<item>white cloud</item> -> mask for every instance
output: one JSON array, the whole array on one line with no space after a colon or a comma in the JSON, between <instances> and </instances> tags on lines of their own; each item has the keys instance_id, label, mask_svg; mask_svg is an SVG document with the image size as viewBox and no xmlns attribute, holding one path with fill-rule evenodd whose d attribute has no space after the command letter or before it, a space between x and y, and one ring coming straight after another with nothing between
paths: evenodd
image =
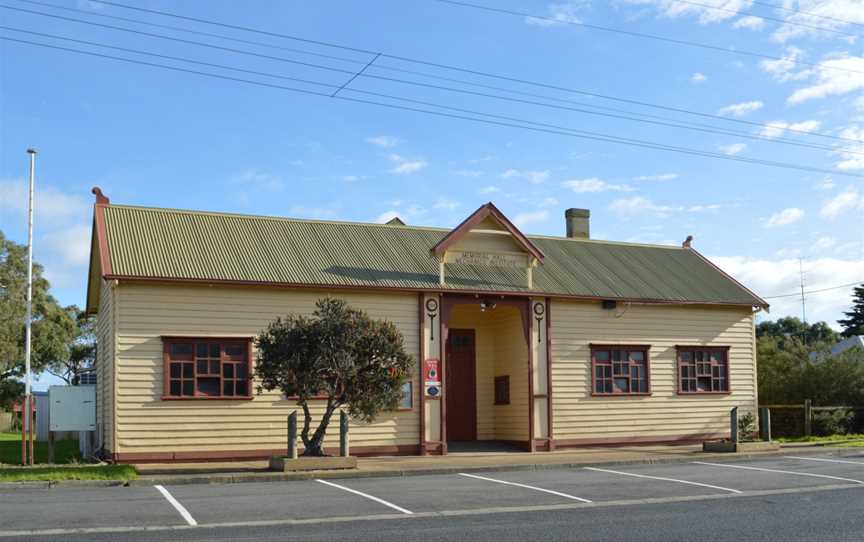
<instances>
[{"instance_id":1,"label":"white cloud","mask_svg":"<svg viewBox=\"0 0 864 542\"><path fill-rule=\"evenodd\" d=\"M365 141L370 144L383 148L387 149L391 148L395 146L399 143L398 139L392 136L380 135L381 136L368 137Z\"/></svg>"},{"instance_id":2,"label":"white cloud","mask_svg":"<svg viewBox=\"0 0 864 542\"><path fill-rule=\"evenodd\" d=\"M726 21L735 18L739 12L748 9L753 4L752 0L704 0L699 2L687 3L674 0L621 0L627 3L654 7L660 16L665 18L696 17L699 23L704 25Z\"/></svg>"},{"instance_id":3,"label":"white cloud","mask_svg":"<svg viewBox=\"0 0 864 542\"><path fill-rule=\"evenodd\" d=\"M459 207L459 203L453 200L447 199L449 198L439 197L433 207L437 209L453 210Z\"/></svg>"},{"instance_id":4,"label":"white cloud","mask_svg":"<svg viewBox=\"0 0 864 542\"><path fill-rule=\"evenodd\" d=\"M648 175L638 176L633 178L633 180L638 181L664 181L675 180L680 176L676 173L666 173L664 174Z\"/></svg>"},{"instance_id":5,"label":"white cloud","mask_svg":"<svg viewBox=\"0 0 864 542\"><path fill-rule=\"evenodd\" d=\"M374 219L374 222L381 223L385 223L393 218L398 217L407 223L410 219L412 221L427 214L427 210L422 206L415 204L406 204L402 201L393 201L389 203L394 207L380 214Z\"/></svg>"},{"instance_id":6,"label":"white cloud","mask_svg":"<svg viewBox=\"0 0 864 542\"><path fill-rule=\"evenodd\" d=\"M772 296L798 293L800 286L799 263L797 258L772 259L737 256L722 257L711 256L712 261L760 296ZM804 269L807 279L805 290L816 290L838 284L852 283L864 279L864 259L844 259L825 257L816 259L805 260ZM851 288L832 290L805 295L808 321L826 321L831 325L836 327L836 321L851 304ZM771 313L766 318L776 318L789 315L801 317L801 300L797 295L783 298L766 299L771 305Z\"/></svg>"},{"instance_id":7,"label":"white cloud","mask_svg":"<svg viewBox=\"0 0 864 542\"><path fill-rule=\"evenodd\" d=\"M548 180L550 174L549 170L532 171L528 170L523 171L514 169L508 169L501 174L501 177L506 179L513 178L518 178L523 179L532 184L540 184Z\"/></svg>"},{"instance_id":8,"label":"white cloud","mask_svg":"<svg viewBox=\"0 0 864 542\"><path fill-rule=\"evenodd\" d=\"M704 83L707 79L707 76L700 72L696 72L691 75L690 80L691 84L695 84L696 85Z\"/></svg>"},{"instance_id":9,"label":"white cloud","mask_svg":"<svg viewBox=\"0 0 864 542\"><path fill-rule=\"evenodd\" d=\"M336 205L313 207L309 207L302 205L295 205L289 208L289 214L294 217L319 220L332 220L337 218L341 206L337 204Z\"/></svg>"},{"instance_id":10,"label":"white cloud","mask_svg":"<svg viewBox=\"0 0 864 542\"><path fill-rule=\"evenodd\" d=\"M344 175L337 178L344 182L355 182L369 178L364 175Z\"/></svg>"},{"instance_id":11,"label":"white cloud","mask_svg":"<svg viewBox=\"0 0 864 542\"><path fill-rule=\"evenodd\" d=\"M525 23L530 25L542 27L549 27L558 26L570 22L581 22L576 13L589 3L587 0L582 1L574 1L552 4L546 7L548 14L543 16L546 18L529 17L525 17Z\"/></svg>"},{"instance_id":12,"label":"white cloud","mask_svg":"<svg viewBox=\"0 0 864 542\"><path fill-rule=\"evenodd\" d=\"M539 222L543 222L549 218L549 213L545 210L541 210L537 211L518 213L513 220L514 224L521 229L527 225Z\"/></svg>"},{"instance_id":13,"label":"white cloud","mask_svg":"<svg viewBox=\"0 0 864 542\"><path fill-rule=\"evenodd\" d=\"M589 178L587 179L574 179L561 182L562 186L568 188L577 193L592 193L612 191L623 192L629 192L635 190L627 185L611 184L597 178Z\"/></svg>"},{"instance_id":14,"label":"white cloud","mask_svg":"<svg viewBox=\"0 0 864 542\"><path fill-rule=\"evenodd\" d=\"M51 226L58 225L65 225L71 220L90 216L91 202L82 196L69 194L39 183L36 187L34 198L34 221ZM29 192L28 184L24 181L19 179L15 180L0 180L0 211L10 212L25 219L28 210Z\"/></svg>"},{"instance_id":15,"label":"white cloud","mask_svg":"<svg viewBox=\"0 0 864 542\"><path fill-rule=\"evenodd\" d=\"M837 245L837 241L835 238L828 236L824 236L817 239L811 247L812 251L817 252L822 252L833 248Z\"/></svg>"},{"instance_id":16,"label":"white cloud","mask_svg":"<svg viewBox=\"0 0 864 542\"><path fill-rule=\"evenodd\" d=\"M720 145L717 147L720 152L729 156L734 156L739 154L744 151L747 147L747 145L743 143L735 143L733 144Z\"/></svg>"},{"instance_id":17,"label":"white cloud","mask_svg":"<svg viewBox=\"0 0 864 542\"><path fill-rule=\"evenodd\" d=\"M733 28L740 29L759 30L763 29L765 25L765 21L763 18L755 16L744 16L732 23Z\"/></svg>"},{"instance_id":18,"label":"white cloud","mask_svg":"<svg viewBox=\"0 0 864 542\"><path fill-rule=\"evenodd\" d=\"M687 212L688 213L710 211L714 212L724 208L724 205L716 204L672 205L660 205L647 198L640 196L635 196L628 198L624 198L613 201L609 206L610 210L623 215L638 215L651 214L659 218L667 218L673 213Z\"/></svg>"},{"instance_id":19,"label":"white cloud","mask_svg":"<svg viewBox=\"0 0 864 542\"><path fill-rule=\"evenodd\" d=\"M282 178L279 176L266 173L254 169L250 169L241 174L234 177L233 182L237 184L244 184L262 190L272 192L277 192L283 190L285 185Z\"/></svg>"},{"instance_id":20,"label":"white cloud","mask_svg":"<svg viewBox=\"0 0 864 542\"><path fill-rule=\"evenodd\" d=\"M41 238L41 244L52 253L57 255L65 266L85 266L89 264L89 254L91 242L91 227L86 224L80 224L53 231Z\"/></svg>"},{"instance_id":21,"label":"white cloud","mask_svg":"<svg viewBox=\"0 0 864 542\"><path fill-rule=\"evenodd\" d=\"M489 185L485 187L484 187L479 190L479 194L489 194L499 192L499 188L493 185Z\"/></svg>"},{"instance_id":22,"label":"white cloud","mask_svg":"<svg viewBox=\"0 0 864 542\"><path fill-rule=\"evenodd\" d=\"M855 31L854 25L859 25L864 22L864 4L857 0L798 0L797 9L783 12L787 24L781 25L772 36L775 41L782 42L807 35L822 37L836 37L836 34L832 34L826 31L847 29Z\"/></svg>"},{"instance_id":23,"label":"white cloud","mask_svg":"<svg viewBox=\"0 0 864 542\"><path fill-rule=\"evenodd\" d=\"M399 174L412 174L425 168L429 165L425 160L417 159L412 160L403 158L403 157L397 154L389 154L388 159L396 164L394 167L389 170L390 173Z\"/></svg>"},{"instance_id":24,"label":"white cloud","mask_svg":"<svg viewBox=\"0 0 864 542\"><path fill-rule=\"evenodd\" d=\"M379 223L385 223L395 218L401 218L398 211L394 210L388 210L378 215L374 220L374 222Z\"/></svg>"},{"instance_id":25,"label":"white cloud","mask_svg":"<svg viewBox=\"0 0 864 542\"><path fill-rule=\"evenodd\" d=\"M864 126L859 126L853 125L841 130L840 137L857 141L856 143L849 143L844 147L835 152L843 158L835 165L838 169L847 171L864 169Z\"/></svg>"},{"instance_id":26,"label":"white cloud","mask_svg":"<svg viewBox=\"0 0 864 542\"><path fill-rule=\"evenodd\" d=\"M770 216L766 222L766 227L773 227L791 224L798 221L804 217L804 211L798 208L787 208Z\"/></svg>"},{"instance_id":27,"label":"white cloud","mask_svg":"<svg viewBox=\"0 0 864 542\"><path fill-rule=\"evenodd\" d=\"M813 187L819 190L828 190L833 189L836 185L833 179L829 178L825 178L816 183Z\"/></svg>"},{"instance_id":28,"label":"white cloud","mask_svg":"<svg viewBox=\"0 0 864 542\"><path fill-rule=\"evenodd\" d=\"M799 132L812 132L818 130L821 126L821 122L817 120L809 120L796 123L791 123L780 120L767 123L760 131L759 136L770 138L777 138L782 136L788 130Z\"/></svg>"},{"instance_id":29,"label":"white cloud","mask_svg":"<svg viewBox=\"0 0 864 542\"><path fill-rule=\"evenodd\" d=\"M824 98L830 96L842 95L864 90L864 57L858 56L850 56L848 52L823 59L820 66L804 72L808 76L815 76L815 82L809 86L797 89L787 98L787 102L793 106L811 100Z\"/></svg>"},{"instance_id":30,"label":"white cloud","mask_svg":"<svg viewBox=\"0 0 864 542\"><path fill-rule=\"evenodd\" d=\"M864 198L854 189L849 189L824 202L820 210L820 214L823 218L834 219L850 210L859 209L864 210Z\"/></svg>"},{"instance_id":31,"label":"white cloud","mask_svg":"<svg viewBox=\"0 0 864 542\"><path fill-rule=\"evenodd\" d=\"M721 108L717 113L719 115L730 115L736 117L740 117L756 111L764 107L764 103L761 101L755 100L753 101L745 102L734 104Z\"/></svg>"},{"instance_id":32,"label":"white cloud","mask_svg":"<svg viewBox=\"0 0 864 542\"><path fill-rule=\"evenodd\" d=\"M781 58L774 60L764 60L760 62L761 69L778 81L785 82L805 79L811 76L813 72L808 69L803 69L799 71L794 71L798 65L797 63L804 58L804 52L800 48L794 47L788 47L785 53Z\"/></svg>"},{"instance_id":33,"label":"white cloud","mask_svg":"<svg viewBox=\"0 0 864 542\"><path fill-rule=\"evenodd\" d=\"M453 174L459 176L473 178L479 177L484 175L484 172L480 170L461 169L459 170L452 171Z\"/></svg>"}]
</instances>

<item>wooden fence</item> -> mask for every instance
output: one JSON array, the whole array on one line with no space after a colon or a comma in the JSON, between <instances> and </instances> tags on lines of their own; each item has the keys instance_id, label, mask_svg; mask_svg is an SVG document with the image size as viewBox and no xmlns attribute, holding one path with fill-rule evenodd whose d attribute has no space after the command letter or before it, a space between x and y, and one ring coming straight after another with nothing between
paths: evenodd
<instances>
[{"instance_id":1,"label":"wooden fence","mask_svg":"<svg viewBox=\"0 0 864 542\"><path fill-rule=\"evenodd\" d=\"M812 401L806 399L803 404L772 404L760 406L770 410L771 414L772 436L777 437L807 437L826 433L821 413L834 413L845 411L852 413L848 424L847 433L864 433L864 407L858 406L813 406Z\"/></svg>"},{"instance_id":2,"label":"wooden fence","mask_svg":"<svg viewBox=\"0 0 864 542\"><path fill-rule=\"evenodd\" d=\"M12 413L8 412L0 411L0 432L11 432L13 428L13 422L12 424L13 417Z\"/></svg>"}]
</instances>

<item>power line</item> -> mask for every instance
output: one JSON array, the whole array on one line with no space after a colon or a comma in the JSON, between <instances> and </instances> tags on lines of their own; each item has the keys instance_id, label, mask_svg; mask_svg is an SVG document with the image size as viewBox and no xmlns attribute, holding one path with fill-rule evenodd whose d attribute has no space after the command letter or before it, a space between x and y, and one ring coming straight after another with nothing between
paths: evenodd
<instances>
[{"instance_id":1,"label":"power line","mask_svg":"<svg viewBox=\"0 0 864 542\"><path fill-rule=\"evenodd\" d=\"M858 22L826 15L817 14L812 12L808 12L768 2L752 0L752 4L768 7L782 11L800 14L802 15L824 19L842 23L860 26L864 26L864 24Z\"/></svg>"},{"instance_id":2,"label":"power line","mask_svg":"<svg viewBox=\"0 0 864 542\"><path fill-rule=\"evenodd\" d=\"M648 141L564 127L527 120L454 107L396 96L345 87L344 92L351 92L424 105L459 112L457 114L345 96L341 94L334 96L330 93L312 91L299 88L234 77L122 57L2 36L3 40L120 61L238 82L304 94L378 106L393 109L412 111L436 116L469 121L491 125L523 129L536 132L572 137L589 140L615 143L630 146L733 161L805 171L840 174L864 179L864 175L836 172L812 167L760 159L727 155L685 147L681 147ZM311 84L333 88L339 86L313 81L302 81ZM199 61L183 60L201 65Z\"/></svg>"},{"instance_id":3,"label":"power line","mask_svg":"<svg viewBox=\"0 0 864 542\"><path fill-rule=\"evenodd\" d=\"M551 17L514 10L455 0L430 0L435 2L491 12L567 24L584 28L669 43L716 51L777 61L781 61L804 66L847 72L864 74L864 71L851 69L820 63L812 63L796 59L786 58L748 50L736 49L687 40L597 25L566 18Z\"/></svg>"},{"instance_id":4,"label":"power line","mask_svg":"<svg viewBox=\"0 0 864 542\"><path fill-rule=\"evenodd\" d=\"M786 25L803 27L809 29L838 34L850 37L861 37L856 33L852 33L830 28L817 26L764 15L752 13L704 3L691 0L673 0L677 3L695 6L736 15L754 16L766 20Z\"/></svg>"},{"instance_id":5,"label":"power line","mask_svg":"<svg viewBox=\"0 0 864 542\"><path fill-rule=\"evenodd\" d=\"M475 96L562 110L591 115L701 132L732 136L755 140L834 152L839 150L835 147L795 141L780 137L771 137L740 132L714 127L702 127L663 120L649 120L626 115L607 113L528 100L408 80L364 73L369 64L364 64L364 68L358 72L335 67L277 56L263 54L251 51L180 38L113 25L109 25L65 16L0 5L0 7L53 18L115 30L235 53L294 64L310 68L326 70L351 76L351 81L358 77L369 78ZM40 34L44 36L72 41L82 41L55 35ZM847 149L844 153L864 155L864 152ZM4 27L9 30L25 32L30 32L9 27ZM91 45L102 46L91 42L87 42ZM380 52L373 59L381 57Z\"/></svg>"},{"instance_id":6,"label":"power line","mask_svg":"<svg viewBox=\"0 0 864 542\"><path fill-rule=\"evenodd\" d=\"M762 299L775 299L793 297L798 297L800 296L840 289L858 286L864 283L864 278L860 281L841 285L806 291L799 291L799 292L770 296L762 296Z\"/></svg>"},{"instance_id":7,"label":"power line","mask_svg":"<svg viewBox=\"0 0 864 542\"><path fill-rule=\"evenodd\" d=\"M533 86L667 111L764 128L775 128L770 124L762 123L656 104L576 89L572 89L543 83L426 61L314 40L310 40L291 35L270 32L258 29L234 25L161 11L136 7L100 0L103 4L239 30L356 52L412 63ZM92 16L106 17L134 23L213 37L233 41L359 64L365 64L368 60L357 60L283 47L204 32L104 14L96 14L80 9L70 8L33 0L17 0L22 2L82 13ZM421 72L388 66L378 63L371 68L400 72L485 88L599 109L608 110L651 118L664 118L651 115L587 104L564 99L524 92ZM862 142L855 139L823 133L786 127L785 131L793 133L856 143ZM86 21L68 18L67 20L88 24L100 25ZM52 17L58 17L42 12L27 11L30 13ZM133 32L135 30L109 26L110 28ZM709 125L694 124L694 126L715 128ZM0 5L9 9L20 9ZM346 74L355 72L344 70ZM740 133L730 132L736 135L743 135Z\"/></svg>"}]
</instances>

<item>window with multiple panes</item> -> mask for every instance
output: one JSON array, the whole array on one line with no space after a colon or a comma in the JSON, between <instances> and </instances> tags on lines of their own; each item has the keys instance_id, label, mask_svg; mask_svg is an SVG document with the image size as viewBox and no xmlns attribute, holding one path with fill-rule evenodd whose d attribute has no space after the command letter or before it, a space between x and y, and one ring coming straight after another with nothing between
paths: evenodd
<instances>
[{"instance_id":1,"label":"window with multiple panes","mask_svg":"<svg viewBox=\"0 0 864 542\"><path fill-rule=\"evenodd\" d=\"M510 381L509 376L505 375L506 376L498 376L494 378L494 405L510 405Z\"/></svg>"},{"instance_id":2,"label":"window with multiple panes","mask_svg":"<svg viewBox=\"0 0 864 542\"><path fill-rule=\"evenodd\" d=\"M164 396L170 398L251 398L251 368L249 356L250 344L249 339L210 339L164 338L165 385Z\"/></svg>"},{"instance_id":3,"label":"window with multiple panes","mask_svg":"<svg viewBox=\"0 0 864 542\"><path fill-rule=\"evenodd\" d=\"M649 394L648 346L608 346L592 345L593 393L597 395L622 395Z\"/></svg>"},{"instance_id":4,"label":"window with multiple panes","mask_svg":"<svg viewBox=\"0 0 864 542\"><path fill-rule=\"evenodd\" d=\"M403 383L402 388L402 396L399 405L399 410L411 410L413 407L413 382L409 380Z\"/></svg>"},{"instance_id":5,"label":"window with multiple panes","mask_svg":"<svg viewBox=\"0 0 864 542\"><path fill-rule=\"evenodd\" d=\"M692 393L729 393L729 374L728 347L700 347L678 346L677 351L679 386L679 393L685 394Z\"/></svg>"}]
</instances>

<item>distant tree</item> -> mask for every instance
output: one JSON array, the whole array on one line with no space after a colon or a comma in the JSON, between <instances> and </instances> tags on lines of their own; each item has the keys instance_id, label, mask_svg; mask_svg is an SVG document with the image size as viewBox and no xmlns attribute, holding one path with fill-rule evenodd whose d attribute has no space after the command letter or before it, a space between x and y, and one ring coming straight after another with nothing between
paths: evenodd
<instances>
[{"instance_id":1,"label":"distant tree","mask_svg":"<svg viewBox=\"0 0 864 542\"><path fill-rule=\"evenodd\" d=\"M16 383L24 375L25 364L25 335L27 256L26 246L19 245L9 240L0 231L0 395L8 397L17 393L21 386ZM32 337L32 371L39 374L54 362L68 357L68 345L76 330L75 321L66 309L60 306L49 292L50 285L43 275L43 268L35 262L33 268L33 314Z\"/></svg>"},{"instance_id":2,"label":"distant tree","mask_svg":"<svg viewBox=\"0 0 864 542\"><path fill-rule=\"evenodd\" d=\"M49 364L46 370L71 385L76 385L80 383L81 375L93 369L95 362L96 348L95 325L95 318L73 305L65 309L75 323L74 332L66 346L66 356Z\"/></svg>"},{"instance_id":3,"label":"distant tree","mask_svg":"<svg viewBox=\"0 0 864 542\"><path fill-rule=\"evenodd\" d=\"M812 324L808 324L795 317L783 317L773 321L760 322L756 327L757 337L772 337L782 340L795 339L811 346L818 346L822 344L835 344L839 339L839 335L825 322L819 322Z\"/></svg>"},{"instance_id":4,"label":"distant tree","mask_svg":"<svg viewBox=\"0 0 864 542\"><path fill-rule=\"evenodd\" d=\"M305 449L304 456L322 456L324 438L333 413L343 407L352 418L365 422L372 421L380 412L396 409L402 396L402 386L414 364L411 356L405 352L402 335L392 322L371 319L362 311L350 308L344 300L326 298L318 301L312 318L294 314L273 321L256 339L258 355L255 374L261 381L258 391L279 389L286 397L295 397L304 414L301 436ZM317 397L323 397L325 404L320 422L311 437L313 418L310 402Z\"/></svg>"},{"instance_id":5,"label":"distant tree","mask_svg":"<svg viewBox=\"0 0 864 542\"><path fill-rule=\"evenodd\" d=\"M864 284L854 288L853 295L853 302L851 310L843 313L849 318L837 321L845 329L842 333L844 337L850 337L856 335L864 335Z\"/></svg>"}]
</instances>

